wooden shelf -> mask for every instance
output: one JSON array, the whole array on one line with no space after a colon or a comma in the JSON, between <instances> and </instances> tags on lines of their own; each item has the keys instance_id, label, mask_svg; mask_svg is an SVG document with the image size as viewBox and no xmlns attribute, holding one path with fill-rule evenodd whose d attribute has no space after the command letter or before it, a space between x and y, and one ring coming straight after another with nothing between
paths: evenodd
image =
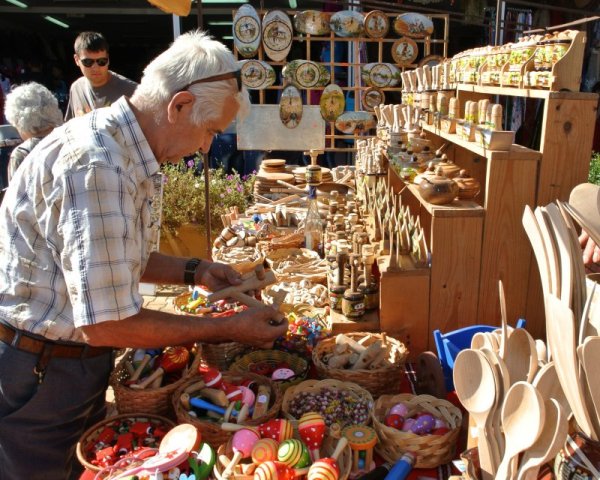
<instances>
[{"instance_id":1,"label":"wooden shelf","mask_svg":"<svg viewBox=\"0 0 600 480\"><path fill-rule=\"evenodd\" d=\"M434 205L424 200L421 196L417 185L411 184L407 184L407 187L425 208L432 217L444 218L459 217L484 217L484 209L475 202L455 199L451 204L445 205Z\"/></svg>"},{"instance_id":2,"label":"wooden shelf","mask_svg":"<svg viewBox=\"0 0 600 480\"><path fill-rule=\"evenodd\" d=\"M486 94L497 95L514 96L526 98L547 99L560 99L587 100L596 98L598 94L587 92L573 92L551 91L540 89L533 89L493 86L489 86L469 84L457 84L457 91Z\"/></svg>"},{"instance_id":3,"label":"wooden shelf","mask_svg":"<svg viewBox=\"0 0 600 480\"><path fill-rule=\"evenodd\" d=\"M489 160L493 159L498 160L510 158L512 154L517 154L521 160L539 161L542 155L537 151L526 148L519 145L513 144L511 151L500 151L488 150L476 142L470 142L466 141L456 134L452 134L446 133L432 125L422 124L423 130L438 136L450 142L476 154Z\"/></svg>"}]
</instances>

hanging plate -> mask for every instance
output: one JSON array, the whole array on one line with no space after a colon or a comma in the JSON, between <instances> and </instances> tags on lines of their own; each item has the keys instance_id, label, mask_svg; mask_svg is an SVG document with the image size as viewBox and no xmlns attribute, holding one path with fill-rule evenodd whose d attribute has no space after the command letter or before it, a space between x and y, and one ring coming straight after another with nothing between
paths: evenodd
<instances>
[{"instance_id":1,"label":"hanging plate","mask_svg":"<svg viewBox=\"0 0 600 480\"><path fill-rule=\"evenodd\" d=\"M297 127L302 118L303 108L302 100L300 91L294 85L289 85L283 89L279 105L280 117L281 121L286 127L291 129Z\"/></svg>"},{"instance_id":2,"label":"hanging plate","mask_svg":"<svg viewBox=\"0 0 600 480\"><path fill-rule=\"evenodd\" d=\"M331 17L330 24L331 30L337 35L341 37L353 37L358 36L364 31L364 16L358 12L350 10L345 10L334 13Z\"/></svg>"},{"instance_id":3,"label":"hanging plate","mask_svg":"<svg viewBox=\"0 0 600 480\"><path fill-rule=\"evenodd\" d=\"M371 87L362 92L362 105L364 109L368 112L374 112L374 107L385 103L385 96L383 91L373 87Z\"/></svg>"},{"instance_id":4,"label":"hanging plate","mask_svg":"<svg viewBox=\"0 0 600 480\"><path fill-rule=\"evenodd\" d=\"M330 82L330 74L327 68L320 64L307 60L293 60L286 65L283 70L282 73L285 79L293 83L300 88L307 88L322 87L326 85Z\"/></svg>"},{"instance_id":5,"label":"hanging plate","mask_svg":"<svg viewBox=\"0 0 600 480\"><path fill-rule=\"evenodd\" d=\"M276 77L274 69L265 61L251 59L253 60L242 60L238 62L241 70L241 75L242 81L247 88L257 90L264 89L274 84Z\"/></svg>"},{"instance_id":6,"label":"hanging plate","mask_svg":"<svg viewBox=\"0 0 600 480\"><path fill-rule=\"evenodd\" d=\"M384 88L396 86L400 81L400 70L395 65L388 63L369 63L361 67L361 78L364 84L371 87Z\"/></svg>"},{"instance_id":7,"label":"hanging plate","mask_svg":"<svg viewBox=\"0 0 600 480\"><path fill-rule=\"evenodd\" d=\"M335 84L329 84L324 90L320 99L320 112L323 119L329 122L333 122L343 113L345 106L345 98L341 87Z\"/></svg>"},{"instance_id":8,"label":"hanging plate","mask_svg":"<svg viewBox=\"0 0 600 480\"><path fill-rule=\"evenodd\" d=\"M424 38L428 36L431 36L434 30L434 26L432 20L424 15L417 13L406 13L398 15L394 22L394 30L399 35L405 35L414 38Z\"/></svg>"},{"instance_id":9,"label":"hanging plate","mask_svg":"<svg viewBox=\"0 0 600 480\"><path fill-rule=\"evenodd\" d=\"M373 10L366 14L364 21L364 29L367 35L372 38L384 38L387 34L389 30L390 25L388 16L383 12L379 10Z\"/></svg>"},{"instance_id":10,"label":"hanging plate","mask_svg":"<svg viewBox=\"0 0 600 480\"><path fill-rule=\"evenodd\" d=\"M264 49L267 56L273 61L279 62L285 60L291 48L293 35L291 22L288 16L285 12L278 10L271 10L264 15L263 22L262 37Z\"/></svg>"},{"instance_id":11,"label":"hanging plate","mask_svg":"<svg viewBox=\"0 0 600 480\"><path fill-rule=\"evenodd\" d=\"M244 4L235 12L233 23L233 33L234 45L238 52L244 57L249 58L255 55L260 45L261 37L261 24L259 16L256 10L250 4Z\"/></svg>"},{"instance_id":12,"label":"hanging plate","mask_svg":"<svg viewBox=\"0 0 600 480\"><path fill-rule=\"evenodd\" d=\"M336 129L345 134L360 134L365 133L376 127L376 120L373 114L365 111L359 111L355 112L345 112L336 119L335 124Z\"/></svg>"},{"instance_id":13,"label":"hanging plate","mask_svg":"<svg viewBox=\"0 0 600 480\"><path fill-rule=\"evenodd\" d=\"M307 34L320 36L327 35L331 32L330 23L329 25L331 15L327 13L314 10L305 10L307 11L297 12L294 17L294 27L297 32L303 34Z\"/></svg>"},{"instance_id":14,"label":"hanging plate","mask_svg":"<svg viewBox=\"0 0 600 480\"><path fill-rule=\"evenodd\" d=\"M393 43L391 49L391 54L394 60L399 66L404 67L411 65L418 56L418 47L415 41L407 37L403 37Z\"/></svg>"},{"instance_id":15,"label":"hanging plate","mask_svg":"<svg viewBox=\"0 0 600 480\"><path fill-rule=\"evenodd\" d=\"M424 67L422 66L427 65L430 67L436 66L441 64L444 61L444 57L440 55L429 55L421 59L418 63L418 67Z\"/></svg>"}]
</instances>

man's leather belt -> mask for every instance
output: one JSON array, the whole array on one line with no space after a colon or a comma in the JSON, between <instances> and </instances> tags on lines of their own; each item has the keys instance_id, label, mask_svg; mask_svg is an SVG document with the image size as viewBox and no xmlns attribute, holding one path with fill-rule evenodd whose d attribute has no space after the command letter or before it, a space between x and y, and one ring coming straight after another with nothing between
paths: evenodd
<instances>
[{"instance_id":1,"label":"man's leather belt","mask_svg":"<svg viewBox=\"0 0 600 480\"><path fill-rule=\"evenodd\" d=\"M48 340L43 341L32 337L21 331L12 328L4 324L0 323L0 341L12 346L20 350L34 354L40 354L46 349L50 350L50 357L73 358L81 358L94 357L109 353L113 350L108 347L95 347L84 345L69 345L58 343Z\"/></svg>"}]
</instances>

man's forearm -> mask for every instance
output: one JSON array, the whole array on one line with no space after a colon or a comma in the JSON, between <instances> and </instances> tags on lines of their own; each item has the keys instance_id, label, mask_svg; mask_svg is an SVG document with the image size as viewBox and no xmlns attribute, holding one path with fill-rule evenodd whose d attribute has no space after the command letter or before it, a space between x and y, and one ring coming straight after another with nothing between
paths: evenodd
<instances>
[{"instance_id":1,"label":"man's forearm","mask_svg":"<svg viewBox=\"0 0 600 480\"><path fill-rule=\"evenodd\" d=\"M142 276L141 281L156 284L184 285L184 272L186 264L189 258L172 256L156 252L153 252L150 256L146 269ZM197 268L195 278L200 279L203 273L212 262L208 260L203 260Z\"/></svg>"}]
</instances>

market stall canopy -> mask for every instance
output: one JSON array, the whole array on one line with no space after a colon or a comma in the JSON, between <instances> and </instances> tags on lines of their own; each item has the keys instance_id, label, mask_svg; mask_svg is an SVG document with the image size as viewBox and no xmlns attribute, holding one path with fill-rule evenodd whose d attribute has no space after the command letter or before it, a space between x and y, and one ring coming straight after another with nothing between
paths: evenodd
<instances>
[{"instance_id":1,"label":"market stall canopy","mask_svg":"<svg viewBox=\"0 0 600 480\"><path fill-rule=\"evenodd\" d=\"M191 8L191 0L148 0L149 3L157 7L163 11L167 13L171 13L180 16L188 16L190 12Z\"/></svg>"}]
</instances>

